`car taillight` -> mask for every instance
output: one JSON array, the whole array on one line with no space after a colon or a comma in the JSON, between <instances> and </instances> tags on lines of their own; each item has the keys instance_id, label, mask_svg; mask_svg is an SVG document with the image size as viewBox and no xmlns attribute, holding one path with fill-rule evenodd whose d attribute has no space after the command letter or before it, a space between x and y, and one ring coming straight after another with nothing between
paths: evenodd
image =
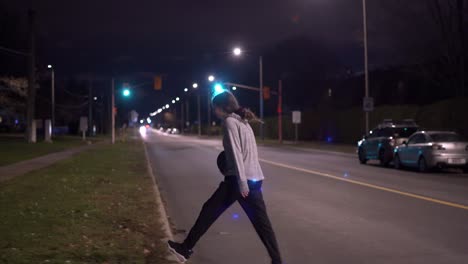
<instances>
[{"instance_id":1,"label":"car taillight","mask_svg":"<svg viewBox=\"0 0 468 264\"><path fill-rule=\"evenodd\" d=\"M434 144L436 145L432 145L432 149L437 150L445 150L445 148L441 145L440 145Z\"/></svg>"}]
</instances>

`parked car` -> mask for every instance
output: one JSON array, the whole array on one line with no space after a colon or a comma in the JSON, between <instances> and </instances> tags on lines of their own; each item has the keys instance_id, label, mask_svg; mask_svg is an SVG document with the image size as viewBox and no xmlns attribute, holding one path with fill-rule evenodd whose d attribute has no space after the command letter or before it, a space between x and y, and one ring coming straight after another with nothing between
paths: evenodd
<instances>
[{"instance_id":1,"label":"parked car","mask_svg":"<svg viewBox=\"0 0 468 264\"><path fill-rule=\"evenodd\" d=\"M382 166L388 166L393 161L394 153L394 148L399 145L408 140L409 137L419 129L418 125L413 120L409 119L398 122L394 122L391 120L387 119L374 129L370 131L368 135L364 136L363 139L358 142L358 158L361 164L365 164L370 160L379 160Z\"/></svg>"},{"instance_id":2,"label":"parked car","mask_svg":"<svg viewBox=\"0 0 468 264\"><path fill-rule=\"evenodd\" d=\"M425 172L435 168L444 168L449 167L462 168L465 173L468 173L468 141L464 140L460 135L454 132L434 131L422 131L414 134L402 145L395 148L395 153L394 164L395 168L400 169L403 167L415 167L421 172Z\"/></svg>"}]
</instances>

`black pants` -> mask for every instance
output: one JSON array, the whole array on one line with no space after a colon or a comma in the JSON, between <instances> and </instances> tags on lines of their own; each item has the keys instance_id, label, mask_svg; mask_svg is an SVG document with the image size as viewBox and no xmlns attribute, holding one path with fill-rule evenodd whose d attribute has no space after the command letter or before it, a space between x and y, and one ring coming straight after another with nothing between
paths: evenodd
<instances>
[{"instance_id":1,"label":"black pants","mask_svg":"<svg viewBox=\"0 0 468 264\"><path fill-rule=\"evenodd\" d=\"M190 231L184 243L188 249L192 249L201 237L226 209L227 209L236 201L238 201L253 225L258 235L265 246L272 260L272 264L281 264L281 257L275 235L268 217L261 189L262 181L254 182L248 181L250 192L247 198L243 198L240 194L236 176L227 176L214 193L205 203L196 222Z\"/></svg>"}]
</instances>

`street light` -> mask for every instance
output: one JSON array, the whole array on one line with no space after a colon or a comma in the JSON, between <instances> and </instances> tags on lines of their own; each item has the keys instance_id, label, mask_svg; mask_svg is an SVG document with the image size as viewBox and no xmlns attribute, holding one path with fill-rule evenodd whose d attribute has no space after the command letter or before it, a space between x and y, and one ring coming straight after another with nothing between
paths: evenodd
<instances>
[{"instance_id":1,"label":"street light","mask_svg":"<svg viewBox=\"0 0 468 264\"><path fill-rule=\"evenodd\" d=\"M53 132L53 128L55 125L55 75L53 66L50 64L46 66L48 67L47 68L51 70L51 110L51 118L52 134Z\"/></svg>"},{"instance_id":2,"label":"street light","mask_svg":"<svg viewBox=\"0 0 468 264\"><path fill-rule=\"evenodd\" d=\"M188 92L188 88L186 88L185 87L184 92Z\"/></svg>"},{"instance_id":3,"label":"street light","mask_svg":"<svg viewBox=\"0 0 468 264\"><path fill-rule=\"evenodd\" d=\"M192 87L195 89L199 88L198 87L198 84L197 83L193 83Z\"/></svg>"},{"instance_id":4,"label":"street light","mask_svg":"<svg viewBox=\"0 0 468 264\"><path fill-rule=\"evenodd\" d=\"M237 90L237 88L238 87L234 86L233 85L232 90L236 91L234 90Z\"/></svg>"},{"instance_id":5,"label":"street light","mask_svg":"<svg viewBox=\"0 0 468 264\"><path fill-rule=\"evenodd\" d=\"M176 97L176 101L179 101L181 99L178 97Z\"/></svg>"},{"instance_id":6,"label":"street light","mask_svg":"<svg viewBox=\"0 0 468 264\"><path fill-rule=\"evenodd\" d=\"M213 82L215 79L216 78L212 75L211 74L208 78L209 82Z\"/></svg>"},{"instance_id":7,"label":"street light","mask_svg":"<svg viewBox=\"0 0 468 264\"><path fill-rule=\"evenodd\" d=\"M169 109L170 105L168 104L166 104L165 108L168 109Z\"/></svg>"},{"instance_id":8,"label":"street light","mask_svg":"<svg viewBox=\"0 0 468 264\"><path fill-rule=\"evenodd\" d=\"M172 104L175 104L177 102L174 100L172 100Z\"/></svg>"},{"instance_id":9,"label":"street light","mask_svg":"<svg viewBox=\"0 0 468 264\"><path fill-rule=\"evenodd\" d=\"M234 55L236 56L240 56L242 53L242 52L241 48L237 47L236 46L233 50Z\"/></svg>"},{"instance_id":10,"label":"street light","mask_svg":"<svg viewBox=\"0 0 468 264\"><path fill-rule=\"evenodd\" d=\"M260 118L262 121L264 117L264 113L263 88L263 57L259 55L259 96L260 114ZM242 50L238 47L237 47L233 49L233 54L238 57L242 54ZM260 125L260 137L263 141L264 139L264 127L262 122Z\"/></svg>"}]
</instances>

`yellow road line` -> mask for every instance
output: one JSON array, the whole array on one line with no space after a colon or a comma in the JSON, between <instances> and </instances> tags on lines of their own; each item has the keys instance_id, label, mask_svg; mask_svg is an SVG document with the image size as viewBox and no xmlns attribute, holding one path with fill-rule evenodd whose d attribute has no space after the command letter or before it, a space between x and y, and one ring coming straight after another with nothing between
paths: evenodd
<instances>
[{"instance_id":1,"label":"yellow road line","mask_svg":"<svg viewBox=\"0 0 468 264\"><path fill-rule=\"evenodd\" d=\"M271 161L263 159L258 159L261 161L268 164L289 169L316 175L333 179L354 184L370 188L384 191L418 199L431 202L461 209L468 210L468 206L460 204L450 202L424 196L410 193L376 185L354 180L344 178L321 172L313 170L306 169L285 164Z\"/></svg>"}]
</instances>

